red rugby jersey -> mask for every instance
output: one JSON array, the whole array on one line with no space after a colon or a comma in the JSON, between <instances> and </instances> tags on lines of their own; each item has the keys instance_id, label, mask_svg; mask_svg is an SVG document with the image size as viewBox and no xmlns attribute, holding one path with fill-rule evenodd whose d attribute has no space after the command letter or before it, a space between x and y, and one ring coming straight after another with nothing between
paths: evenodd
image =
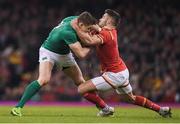
<instances>
[{"instance_id":1,"label":"red rugby jersey","mask_svg":"<svg viewBox=\"0 0 180 124\"><path fill-rule=\"evenodd\" d=\"M117 30L115 29L113 29L109 30L111 29L102 28L102 29L99 33L98 35L101 39L102 40L102 44L97 46L96 48L98 57L100 61L102 72L106 72L108 71L117 73L118 72L125 70L127 68L123 60L120 58L118 49L117 34Z\"/></svg>"}]
</instances>

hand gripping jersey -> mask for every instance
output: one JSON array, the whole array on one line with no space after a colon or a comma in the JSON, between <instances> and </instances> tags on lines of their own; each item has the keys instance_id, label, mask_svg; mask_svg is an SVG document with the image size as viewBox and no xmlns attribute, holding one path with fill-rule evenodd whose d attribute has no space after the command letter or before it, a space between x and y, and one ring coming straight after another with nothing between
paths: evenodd
<instances>
[{"instance_id":1,"label":"hand gripping jersey","mask_svg":"<svg viewBox=\"0 0 180 124\"><path fill-rule=\"evenodd\" d=\"M57 26L53 28L51 32L50 32L48 37L41 46L49 50L58 54L61 54L62 55L70 53L70 49L68 45L74 43L78 41L78 38L76 33L74 29L72 28L71 23L72 20L77 18L79 16L70 16L72 17L68 17L62 20L62 22Z\"/></svg>"},{"instance_id":2,"label":"hand gripping jersey","mask_svg":"<svg viewBox=\"0 0 180 124\"><path fill-rule=\"evenodd\" d=\"M98 35L101 39L102 40L102 44L97 46L96 48L97 50L97 54L100 61L101 65L102 72L112 72L116 73L124 70L127 68L123 60L120 58L118 48L117 37L117 33L116 29L113 29L109 30L111 29L102 28L102 29Z\"/></svg>"}]
</instances>

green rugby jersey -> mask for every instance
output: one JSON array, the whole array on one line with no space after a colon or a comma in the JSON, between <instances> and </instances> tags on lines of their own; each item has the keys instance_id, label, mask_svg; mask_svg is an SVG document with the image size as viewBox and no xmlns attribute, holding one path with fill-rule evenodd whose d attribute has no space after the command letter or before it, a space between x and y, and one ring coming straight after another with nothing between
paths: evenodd
<instances>
[{"instance_id":1,"label":"green rugby jersey","mask_svg":"<svg viewBox=\"0 0 180 124\"><path fill-rule=\"evenodd\" d=\"M42 45L42 47L43 47L49 50L58 54L68 54L70 52L70 48L69 48L68 44L71 44L77 42L79 38L78 38L76 33L74 29L72 28L71 23L72 20L78 17L79 16L72 16L68 17L62 20L60 24L52 29L52 30L49 34L48 38L46 39Z\"/></svg>"}]
</instances>

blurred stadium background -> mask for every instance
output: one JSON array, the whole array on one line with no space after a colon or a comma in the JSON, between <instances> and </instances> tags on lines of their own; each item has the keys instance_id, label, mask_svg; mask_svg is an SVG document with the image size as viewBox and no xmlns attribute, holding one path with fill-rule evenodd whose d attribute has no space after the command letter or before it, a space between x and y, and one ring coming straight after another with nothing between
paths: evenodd
<instances>
[{"instance_id":1,"label":"blurred stadium background","mask_svg":"<svg viewBox=\"0 0 180 124\"><path fill-rule=\"evenodd\" d=\"M61 21L65 17L78 14L83 11L90 11L95 17L100 18L106 8L110 8L118 11L121 15L121 22L119 30L119 49L122 57L125 61L130 71L130 80L134 90L134 93L145 96L156 102L161 102L180 103L180 7L179 9L180 1L178 0L89 0L25 0L0 0L0 81L0 101L17 101L22 94L26 85L33 80L37 78L38 70L38 50L41 44L48 35L49 31ZM32 101L84 101L81 96L77 93L77 89L72 80L63 74L64 73L56 68L53 71L51 80L48 85L41 89L41 90L37 95L33 97ZM95 52L84 60L77 60L80 66L86 80L99 75L99 68ZM119 97L112 91L104 93L100 93L105 100L109 102L120 102Z\"/></svg>"}]
</instances>

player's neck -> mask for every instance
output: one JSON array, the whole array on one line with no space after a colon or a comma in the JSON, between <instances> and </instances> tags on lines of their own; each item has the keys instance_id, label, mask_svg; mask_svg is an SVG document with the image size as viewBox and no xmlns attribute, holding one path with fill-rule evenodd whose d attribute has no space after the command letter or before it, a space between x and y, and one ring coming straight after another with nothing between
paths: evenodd
<instances>
[{"instance_id":1,"label":"player's neck","mask_svg":"<svg viewBox=\"0 0 180 124\"><path fill-rule=\"evenodd\" d=\"M110 29L108 30L116 29L115 26L109 25L107 25L102 28Z\"/></svg>"}]
</instances>

